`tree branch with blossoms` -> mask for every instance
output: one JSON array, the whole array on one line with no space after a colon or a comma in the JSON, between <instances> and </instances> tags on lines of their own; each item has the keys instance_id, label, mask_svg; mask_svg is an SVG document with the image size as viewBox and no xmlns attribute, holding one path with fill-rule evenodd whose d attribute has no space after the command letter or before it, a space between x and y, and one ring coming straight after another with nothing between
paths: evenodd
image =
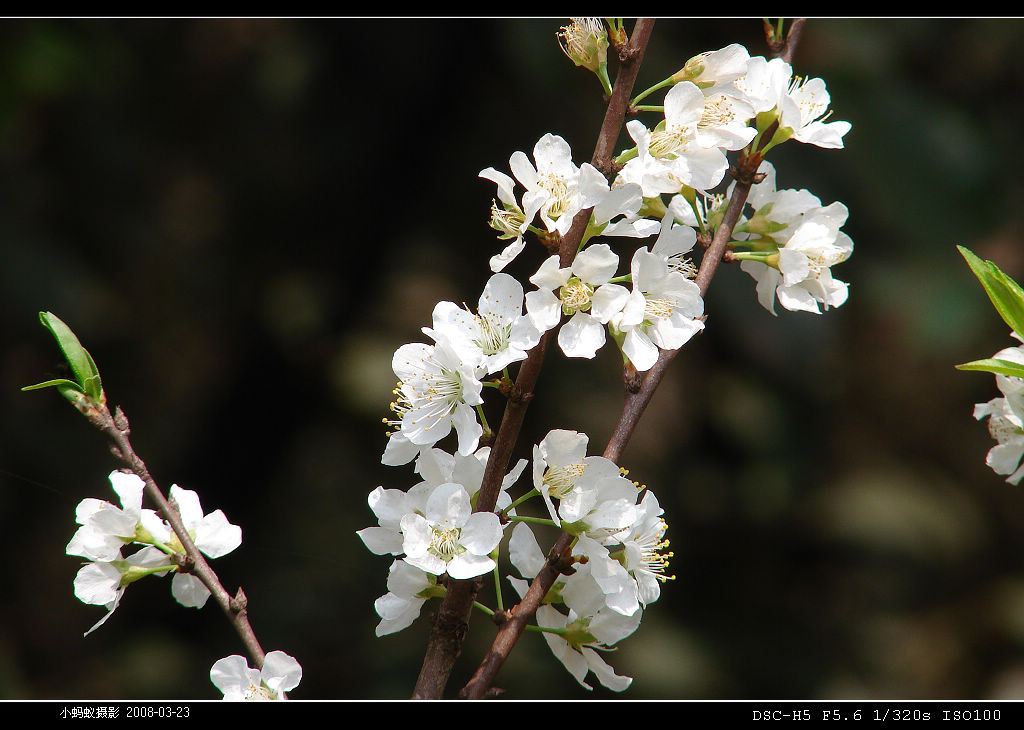
<instances>
[{"instance_id":1,"label":"tree branch with blossoms","mask_svg":"<svg viewBox=\"0 0 1024 730\"><path fill-rule=\"evenodd\" d=\"M356 533L371 553L391 557L386 592L375 601L378 637L398 633L418 619L426 602L439 598L413 698L443 698L475 608L498 626L491 648L459 695L473 699L497 695L496 675L524 633L540 633L555 656L584 689L590 674L614 692L631 686L600 656L636 631L669 576L668 526L654 490L629 479L619 462L644 412L679 350L705 328L705 294L723 262L751 276L762 307L820 314L845 303L849 288L830 271L852 253L853 243L841 230L848 212L840 202L825 205L807 190L778 188L768 152L791 139L825 149L841 149L850 124L828 120L830 100L823 81L794 76L790 60L804 22L764 24L773 58L753 57L738 43L695 55L664 80L636 94L634 87L653 31L653 19L638 19L628 34L621 19L575 18L557 34L564 53L574 64L595 74L607 104L591 160L577 167L568 141L553 133L543 134L531 152L513 151L506 172L487 166L478 176L497 186L489 223L505 246L488 261L491 272L473 309L447 300L436 303L424 332L429 341L403 344L391 358L397 381L382 465L413 467L417 482L407 489L376 487L366 500L378 523ZM239 547L242 532L218 510L205 515L197 494L172 485L168 500L130 444L128 421L119 409L110 414L94 360L62 321L42 313L75 375L31 387L55 387L103 433L124 469L109 476L122 504L85 499L75 512L79 527L65 552L87 559L75 580L76 597L109 610L93 631L114 612L128 585L145 577L173 574L172 595L185 606L201 607L212 594L238 633L255 668L239 654L220 659L209 674L226 699L284 699L302 678L299 663L282 651L264 653L248 621L244 592L232 598L207 562ZM526 458L511 462L549 348L573 361L592 360L605 345L620 353L625 393L621 412L602 455L588 455L590 437L570 428L552 427ZM503 271L530 243L546 256L525 283ZM501 422L492 433L482 406L495 390L506 400ZM542 551L533 526L559 529L554 546ZM506 609L503 577L518 597ZM615 155L623 127L633 143ZM608 51L616 62L614 85L609 79ZM483 596L487 583L494 585L493 604ZM141 508L145 492L158 511ZM503 557L519 575L504 574ZM527 485L512 495L525 472Z\"/></svg>"},{"instance_id":2,"label":"tree branch with blossoms","mask_svg":"<svg viewBox=\"0 0 1024 730\"><path fill-rule=\"evenodd\" d=\"M571 569L571 549L574 538L570 533L563 532L551 549L547 562L522 600L502 623L490 650L472 678L460 692L460 698L479 699L486 695L497 673L545 596L560 575ZM679 349L663 349L652 367L637 384L635 378L636 372L627 361L625 380L627 387L622 411L602 456L611 461L618 462L639 420ZM763 159L755 151L748 155L744 153L735 167L729 171L737 180L722 222L704 256L694 280L704 297L744 209L751 185L760 178L755 172ZM786 41L777 54L791 59L802 23L802 18L791 27Z\"/></svg>"},{"instance_id":3,"label":"tree branch with blossoms","mask_svg":"<svg viewBox=\"0 0 1024 730\"><path fill-rule=\"evenodd\" d=\"M466 625L480 581L460 581L451 585L438 611L428 644L420 674L412 696L417 699L440 698L443 694L452 667L460 652ZM489 455L476 507L476 511L490 511L494 509L503 477L507 470L543 361L550 337L550 329L529 353L521 366ZM612 153L628 109L629 98L654 24L654 19L638 19L630 37L622 46L620 57L622 61L607 108L591 163L598 170L610 169ZM558 250L559 263L564 267L571 264L590 218L590 209L583 209L576 214L568 231L561 239Z\"/></svg>"},{"instance_id":4,"label":"tree branch with blossoms","mask_svg":"<svg viewBox=\"0 0 1024 730\"><path fill-rule=\"evenodd\" d=\"M558 34L571 61L595 73L607 92L607 38L613 39L621 61L592 160L576 168L568 144L558 135L545 134L534 147L533 159L518 151L508 159L513 178L491 167L479 173L498 187L490 224L509 245L489 261L492 272L476 312L441 301L425 332L435 343L402 345L392 362L399 381L390 438L381 463L397 467L412 462L423 480L408 491L376 488L368 501L379 523L358 533L372 553L394 555L387 593L376 601L380 636L400 631L415 620L427 599L442 596L413 697L442 698L475 606L500 626L492 647L460 696L477 699L500 692L491 686L497 671L525 630L542 632L553 652L583 687L590 671L607 687L621 692L632 679L618 676L598 655L635 631L645 608L658 599L669 557L662 510L650 489L628 480L617 462L676 351L704 328L704 295L721 262L737 263L757 281L758 299L773 315L775 298L787 309L820 312L844 303L847 285L831 278L830 267L848 257L853 245L839 230L847 214L841 203L825 206L807 191L775 190L775 169L763 159L772 148L791 139L827 148L840 148L849 123L823 121L830 102L821 79L801 80L783 58L753 58L738 44L692 57L677 73L628 100L653 24L639 20L628 39L619 20L575 19ZM508 472L510 457L554 330L560 351L569 358L590 359L610 339L622 353L626 395L622 413L603 456L587 456L587 435L555 428L533 449L532 488L514 501L506 492L525 468L525 459ZM493 445L478 450L482 429L474 417L486 385L495 386L510 399ZM528 280L537 288L529 292L502 270L523 251L530 234L553 252ZM509 559L524 578L509 578L521 601L504 610L497 562L504 533L510 522ZM653 245L635 248L627 273L619 274L619 257L603 239L656 237ZM637 119L624 124L635 146L611 157L627 113L660 112L665 117L651 129ZM562 533L545 557L529 527L535 523L561 527ZM495 573L496 609L476 601L488 572ZM514 510L539 496L549 517L522 516ZM791 59L798 31L791 26L787 40L771 45L778 54ZM436 444L454 430L458 437L458 451L451 455ZM654 92L668 87L663 105L638 104ZM735 180L725 195L710 193L728 174ZM698 241L705 250L697 268L687 257ZM506 366L520 361L519 376L513 385ZM726 153L739 153L731 166Z\"/></svg>"},{"instance_id":5,"label":"tree branch with blossoms","mask_svg":"<svg viewBox=\"0 0 1024 730\"><path fill-rule=\"evenodd\" d=\"M66 548L67 554L87 558L75 581L76 596L85 603L105 605L108 613L85 634L90 634L110 619L130 584L150 575L173 573L172 596L185 607L202 608L211 595L238 635L256 670L250 670L244 658L238 655L220 660L211 670L211 680L228 695L281 699L300 682L301 668L293 657L279 651L266 655L249 621L247 599L241 586L232 598L207 560L231 552L241 544L241 528L228 522L221 509L204 515L197 493L172 485L169 500L131 444L129 421L119 406L111 414L98 368L69 326L52 313L42 312L39 319L55 338L75 379L55 379L22 389L31 390L54 387L108 439L111 453L125 469L111 473L110 482L121 499L121 509L105 501L89 498L80 503L75 515L80 526ZM145 547L124 559L121 550L135 543ZM143 493L157 506L157 512L142 509Z\"/></svg>"}]
</instances>

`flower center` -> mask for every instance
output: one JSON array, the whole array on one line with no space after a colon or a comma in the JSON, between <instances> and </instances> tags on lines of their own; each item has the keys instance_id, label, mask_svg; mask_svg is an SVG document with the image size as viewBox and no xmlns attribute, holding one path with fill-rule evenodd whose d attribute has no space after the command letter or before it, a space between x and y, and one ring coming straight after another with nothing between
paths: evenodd
<instances>
[{"instance_id":1,"label":"flower center","mask_svg":"<svg viewBox=\"0 0 1024 730\"><path fill-rule=\"evenodd\" d=\"M669 298L645 298L645 320L658 319L665 319L670 317L679 305L678 300Z\"/></svg>"},{"instance_id":2,"label":"flower center","mask_svg":"<svg viewBox=\"0 0 1024 730\"><path fill-rule=\"evenodd\" d=\"M276 699L276 693L266 687L258 686L251 684L244 694L244 699L248 701L270 701Z\"/></svg>"},{"instance_id":3,"label":"flower center","mask_svg":"<svg viewBox=\"0 0 1024 730\"><path fill-rule=\"evenodd\" d=\"M489 356L494 355L506 349L509 343L512 327L512 323L504 324L490 316L478 314L474 315L477 326L477 336L473 341L480 349L483 354Z\"/></svg>"},{"instance_id":4,"label":"flower center","mask_svg":"<svg viewBox=\"0 0 1024 730\"><path fill-rule=\"evenodd\" d=\"M525 215L520 209L507 209L498 207L496 201L492 201L491 216L489 225L500 233L500 238L515 238L520 235L525 223Z\"/></svg>"},{"instance_id":5,"label":"flower center","mask_svg":"<svg viewBox=\"0 0 1024 730\"><path fill-rule=\"evenodd\" d=\"M560 289L559 297L562 304L563 314L572 315L579 311L587 311L590 307L594 288L582 281L577 277L571 277Z\"/></svg>"},{"instance_id":6,"label":"flower center","mask_svg":"<svg viewBox=\"0 0 1024 730\"><path fill-rule=\"evenodd\" d=\"M581 461L572 464L548 467L543 476L543 484L549 488L549 492L552 497L560 499L568 495L574 487L577 481L584 472L585 466Z\"/></svg>"},{"instance_id":7,"label":"flower center","mask_svg":"<svg viewBox=\"0 0 1024 730\"><path fill-rule=\"evenodd\" d=\"M846 253L836 247L831 249L822 249L811 252L805 251L811 273L811 278L816 280L820 279L823 273L832 266L842 262L846 259Z\"/></svg>"},{"instance_id":8,"label":"flower center","mask_svg":"<svg viewBox=\"0 0 1024 730\"><path fill-rule=\"evenodd\" d=\"M446 562L450 561L458 552L461 530L458 528L450 528L434 527L432 531L432 537L429 550L435 555Z\"/></svg>"},{"instance_id":9,"label":"flower center","mask_svg":"<svg viewBox=\"0 0 1024 730\"><path fill-rule=\"evenodd\" d=\"M791 82L787 93L792 97L797 92L801 92L797 101L801 112L801 117L804 124L821 117L827 111L828 100L813 92L803 91L806 79L796 76Z\"/></svg>"},{"instance_id":10,"label":"flower center","mask_svg":"<svg viewBox=\"0 0 1024 730\"><path fill-rule=\"evenodd\" d=\"M556 219L568 210L571 204L569 187L565 179L558 175L549 173L539 177L538 184L550 195L545 207L550 218Z\"/></svg>"},{"instance_id":11,"label":"flower center","mask_svg":"<svg viewBox=\"0 0 1024 730\"><path fill-rule=\"evenodd\" d=\"M698 124L699 127L722 127L731 124L736 118L736 116L733 105L725 95L719 95L719 96L706 100L701 119Z\"/></svg>"},{"instance_id":12,"label":"flower center","mask_svg":"<svg viewBox=\"0 0 1024 730\"><path fill-rule=\"evenodd\" d=\"M678 150L685 151L687 144L684 134L684 130L680 129L666 129L653 131L650 137L649 151L655 158L674 158Z\"/></svg>"}]
</instances>

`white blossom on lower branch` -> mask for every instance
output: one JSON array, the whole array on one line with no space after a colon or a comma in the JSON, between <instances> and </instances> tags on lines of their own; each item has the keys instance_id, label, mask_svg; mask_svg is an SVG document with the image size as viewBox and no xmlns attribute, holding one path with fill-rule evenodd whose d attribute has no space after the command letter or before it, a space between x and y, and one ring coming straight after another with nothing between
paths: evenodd
<instances>
[{"instance_id":1,"label":"white blossom on lower branch","mask_svg":"<svg viewBox=\"0 0 1024 730\"><path fill-rule=\"evenodd\" d=\"M284 694L298 686L302 677L302 668L295 658L282 651L273 651L266 654L262 669L254 669L249 667L245 658L239 655L232 655L218 660L212 667L210 673L211 682L224 694L223 700L248 700L252 701L281 700L287 699Z\"/></svg>"}]
</instances>

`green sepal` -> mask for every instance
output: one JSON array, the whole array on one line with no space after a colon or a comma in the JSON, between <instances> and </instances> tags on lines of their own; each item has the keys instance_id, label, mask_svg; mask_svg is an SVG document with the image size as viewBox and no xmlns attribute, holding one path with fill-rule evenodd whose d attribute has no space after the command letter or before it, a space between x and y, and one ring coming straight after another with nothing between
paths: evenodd
<instances>
[{"instance_id":1,"label":"green sepal","mask_svg":"<svg viewBox=\"0 0 1024 730\"><path fill-rule=\"evenodd\" d=\"M1002 359L986 358L954 366L958 369L969 371L982 371L1007 376L1024 378L1024 365L1014 362Z\"/></svg>"},{"instance_id":2,"label":"green sepal","mask_svg":"<svg viewBox=\"0 0 1024 730\"><path fill-rule=\"evenodd\" d=\"M1024 291L1018 283L1004 273L992 261L983 261L967 248L957 245L958 249L985 289L993 305L1006 324L1019 336L1024 337Z\"/></svg>"},{"instance_id":3,"label":"green sepal","mask_svg":"<svg viewBox=\"0 0 1024 730\"><path fill-rule=\"evenodd\" d=\"M51 332L69 365L77 382L61 379L52 380L22 389L29 390L52 386L57 387L66 398L74 402L79 398L68 391L77 391L100 403L105 403L105 398L99 372L94 360L69 327L55 315L49 312L40 312L39 317L42 324Z\"/></svg>"}]
</instances>

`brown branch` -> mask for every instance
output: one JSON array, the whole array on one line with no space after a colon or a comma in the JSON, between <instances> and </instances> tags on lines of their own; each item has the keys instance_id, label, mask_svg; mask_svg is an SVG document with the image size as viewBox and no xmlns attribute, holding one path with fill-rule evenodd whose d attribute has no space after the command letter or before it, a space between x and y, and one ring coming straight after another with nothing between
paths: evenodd
<instances>
[{"instance_id":1,"label":"brown branch","mask_svg":"<svg viewBox=\"0 0 1024 730\"><path fill-rule=\"evenodd\" d=\"M104 404L101 409L94 407L83 412L94 426L107 436L110 441L111 451L116 458L144 482L146 492L157 507L161 515L167 520L186 552L187 560L191 565L190 572L196 575L208 590L238 634L249 656L258 668L262 668L265 654L248 620L245 595L240 587L235 597L230 595L195 544L181 520L177 506L167 499L151 475L145 463L134 451L129 439L130 431L128 421L119 407L113 416Z\"/></svg>"},{"instance_id":2,"label":"brown branch","mask_svg":"<svg viewBox=\"0 0 1024 730\"><path fill-rule=\"evenodd\" d=\"M453 666L459 654L480 580L468 581L453 581L442 601L432 628L420 673L412 695L413 699L441 699ZM476 511L493 510L533 392L551 334L548 330L520 367L516 382L492 446L477 499ZM653 25L653 20L641 19L636 22L626 58L620 67L591 162L595 168L607 173L611 168L611 158L628 109L629 98ZM558 251L562 268L571 265L590 218L590 209L585 209L576 214L570 228L560 241Z\"/></svg>"},{"instance_id":3,"label":"brown branch","mask_svg":"<svg viewBox=\"0 0 1024 730\"><path fill-rule=\"evenodd\" d=\"M621 54L622 60L598 138L591 164L606 174L611 170L611 158L628 110L630 97L654 23L654 19L638 19L633 29L627 51ZM501 626L491 648L469 683L460 691L460 697L478 699L485 697L496 674L519 638L547 590L540 590L545 583L550 587L559 573L556 560L549 560L521 602L509 612L509 617ZM568 266L573 259L590 215L590 210L584 210L577 215L568 233L563 239L559 253L562 266ZM561 555L572 543L572 536L562 533L552 550L551 556ZM507 466L507 460L498 472L498 483ZM503 418L501 430L506 426Z\"/></svg>"}]
</instances>

